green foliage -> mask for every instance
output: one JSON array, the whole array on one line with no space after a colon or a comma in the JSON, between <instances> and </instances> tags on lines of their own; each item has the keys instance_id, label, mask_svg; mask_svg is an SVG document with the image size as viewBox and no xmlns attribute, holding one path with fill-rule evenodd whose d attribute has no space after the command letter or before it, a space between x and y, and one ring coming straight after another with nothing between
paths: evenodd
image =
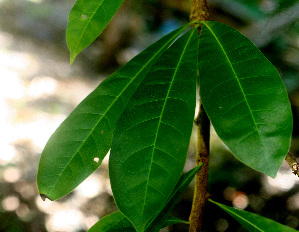
<instances>
[{"instance_id":1,"label":"green foliage","mask_svg":"<svg viewBox=\"0 0 299 232\"><path fill-rule=\"evenodd\" d=\"M196 174L202 166L203 165L201 162L200 164L186 173L182 175L180 179L174 189L171 195L167 201L164 206L159 209L156 214L150 221L147 225L145 231L148 232L152 232L160 230L158 229L164 227L166 218L169 222L174 220L168 217L170 216L167 216L171 211L179 199L185 191Z\"/></svg>"},{"instance_id":2,"label":"green foliage","mask_svg":"<svg viewBox=\"0 0 299 232\"><path fill-rule=\"evenodd\" d=\"M187 222L172 216L169 213L183 193L184 193L190 183L196 174L202 166L202 162L201 164L182 175L176 186L165 204L162 204L160 208L155 215L147 225L145 231L152 232L159 231L160 229L173 224L180 223L189 223ZM111 232L122 231L131 232L131 231L135 232L136 231L133 226L131 222L119 211L118 211L106 216L97 222L88 232Z\"/></svg>"},{"instance_id":3,"label":"green foliage","mask_svg":"<svg viewBox=\"0 0 299 232\"><path fill-rule=\"evenodd\" d=\"M90 232L118 232L120 231L125 232L136 232L136 231L130 221L119 211L117 211L102 218L87 231ZM155 230L151 230L152 232L156 231L160 231L160 229L174 224L183 223L188 224L188 222L182 220L170 215L166 215L162 225L159 229Z\"/></svg>"},{"instance_id":4,"label":"green foliage","mask_svg":"<svg viewBox=\"0 0 299 232\"><path fill-rule=\"evenodd\" d=\"M208 200L218 206L234 218L244 227L249 231L252 232L271 232L275 231L288 232L294 232L297 231L289 227L276 222L267 218L260 216L256 214L252 213L226 206L212 200Z\"/></svg>"},{"instance_id":5,"label":"green foliage","mask_svg":"<svg viewBox=\"0 0 299 232\"><path fill-rule=\"evenodd\" d=\"M168 198L179 179L185 164L193 122L196 98L196 90L198 38L197 30L193 29L179 39L161 56L131 99L119 120L114 134L109 163L109 171L112 189L117 206L133 224L137 231L143 231L146 224L153 216L160 207Z\"/></svg>"},{"instance_id":6,"label":"green foliage","mask_svg":"<svg viewBox=\"0 0 299 232\"><path fill-rule=\"evenodd\" d=\"M41 156L37 180L39 191L42 196L55 200L69 193L94 171L98 168L111 147L109 170L112 189L119 211L103 218L88 231L120 231L155 232L168 225L184 221L168 215L189 184L201 165L181 176L185 161L192 129L196 97L196 79L199 74L201 100L214 127L219 136L237 158L249 166L270 176L275 176L289 148L292 128L292 116L285 88L275 68L249 40L233 28L216 22L193 22L170 33L142 52L100 84L90 95L86 97L52 135ZM71 54L71 61L101 33L121 4L123 0L78 0L70 14L67 32L67 41ZM228 207L212 201L235 218L246 228L255 231L273 231L280 227L282 231L294 231L263 217ZM184 30L195 23L196 27L177 39ZM196 30L199 24L203 25L199 39Z\"/></svg>"},{"instance_id":7,"label":"green foliage","mask_svg":"<svg viewBox=\"0 0 299 232\"><path fill-rule=\"evenodd\" d=\"M75 188L95 170L99 167L110 148L114 129L117 121L123 111L125 106L154 63L168 47L189 25L185 25L164 37L149 47L104 81L89 95L83 100L53 134L47 143L41 156L38 173L37 180L39 192L53 201L67 194ZM93 161L96 157L100 160L97 162Z\"/></svg>"},{"instance_id":8,"label":"green foliage","mask_svg":"<svg viewBox=\"0 0 299 232\"><path fill-rule=\"evenodd\" d=\"M200 87L201 98L205 109L217 133L222 140L229 148L236 157L247 165L272 177L275 177L289 149L292 130L292 113L286 90L282 81L276 69L264 56L255 45L251 43L248 39L236 30L226 25L215 22L204 22L200 37L199 57L200 61L199 65Z\"/></svg>"},{"instance_id":9,"label":"green foliage","mask_svg":"<svg viewBox=\"0 0 299 232\"><path fill-rule=\"evenodd\" d=\"M117 211L102 218L94 225L87 231L90 232L116 232L120 231L127 232L136 232L136 231L129 220L119 211Z\"/></svg>"},{"instance_id":10,"label":"green foliage","mask_svg":"<svg viewBox=\"0 0 299 232\"><path fill-rule=\"evenodd\" d=\"M67 44L69 48L70 52L70 63L73 63L76 57L81 51L87 47L100 35L119 8L123 2L123 0L77 0L69 15L69 21L66 32L66 36Z\"/></svg>"}]
</instances>

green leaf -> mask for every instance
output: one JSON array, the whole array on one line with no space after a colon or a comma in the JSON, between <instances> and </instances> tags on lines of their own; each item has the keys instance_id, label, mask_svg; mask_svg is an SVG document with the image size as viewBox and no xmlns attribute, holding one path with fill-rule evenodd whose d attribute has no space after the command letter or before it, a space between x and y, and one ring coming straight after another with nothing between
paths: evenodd
<instances>
[{"instance_id":1,"label":"green leaf","mask_svg":"<svg viewBox=\"0 0 299 232\"><path fill-rule=\"evenodd\" d=\"M152 45L144 51L135 57L128 63L101 83L91 94L84 99L54 133L47 143L41 156L37 179L38 186L40 193L44 197L55 200L65 195L71 191L76 187L94 171L98 168L111 146L113 132L117 121L123 111L125 106L140 84L150 69L152 65L170 45L190 24L188 24L174 31Z\"/></svg>"},{"instance_id":2,"label":"green leaf","mask_svg":"<svg viewBox=\"0 0 299 232\"><path fill-rule=\"evenodd\" d=\"M132 232L136 232L136 231L130 221L119 211L117 211L102 218L87 231L90 232Z\"/></svg>"},{"instance_id":3,"label":"green leaf","mask_svg":"<svg viewBox=\"0 0 299 232\"><path fill-rule=\"evenodd\" d=\"M164 205L162 210L157 212L156 216L151 220L151 224L148 226L146 231L151 232L158 231L163 228L167 226L179 223L183 223L188 224L189 222L180 219L175 217L168 214L181 196L185 191L197 172L198 172L202 165L202 163L181 176L181 177L173 192L168 200L166 205ZM117 211L100 219L99 221L88 230L88 232L116 232L120 231L129 232L134 232L136 231L133 226L131 222L119 211Z\"/></svg>"},{"instance_id":4,"label":"green leaf","mask_svg":"<svg viewBox=\"0 0 299 232\"><path fill-rule=\"evenodd\" d=\"M176 217L169 215L167 215L167 219L164 222L161 227L161 229L168 226L176 224L190 224L190 222L189 221L185 221ZM151 230L151 232L155 231L153 230ZM158 229L157 231L159 231Z\"/></svg>"},{"instance_id":5,"label":"green leaf","mask_svg":"<svg viewBox=\"0 0 299 232\"><path fill-rule=\"evenodd\" d=\"M90 232L120 232L118 231L125 232L136 232L131 222L119 211L117 211L102 218L87 231ZM164 222L162 226L158 231L162 228L166 227L167 226L179 223L183 223L187 224L190 223L170 215L165 215L166 220L164 220Z\"/></svg>"},{"instance_id":6,"label":"green leaf","mask_svg":"<svg viewBox=\"0 0 299 232\"><path fill-rule=\"evenodd\" d=\"M181 175L185 162L193 123L196 97L197 56L198 46L198 36L195 28L176 41L161 57L153 66L150 72L138 89L128 104L125 111L119 120L114 134L109 163L111 186L117 206L132 223L137 231L143 231L146 224L171 194Z\"/></svg>"},{"instance_id":7,"label":"green leaf","mask_svg":"<svg viewBox=\"0 0 299 232\"><path fill-rule=\"evenodd\" d=\"M166 217L166 215L168 215L187 188L193 179L195 175L199 170L202 167L203 163L200 163L200 164L186 173L182 175L180 179L166 203L162 206L160 210L158 210L156 214L150 221L147 225L146 230L144 231L149 232L159 231L159 228L161 228L165 227L165 223L167 223L167 221L165 221ZM185 223L183 222L174 222L177 223Z\"/></svg>"},{"instance_id":8,"label":"green leaf","mask_svg":"<svg viewBox=\"0 0 299 232\"><path fill-rule=\"evenodd\" d=\"M298 230L296 230L289 227L281 224L277 222L250 212L245 211L233 208L234 207L229 207L209 199L209 201L215 204L225 211L238 221L241 225L251 232L271 232L275 231L288 232L294 232Z\"/></svg>"},{"instance_id":9,"label":"green leaf","mask_svg":"<svg viewBox=\"0 0 299 232\"><path fill-rule=\"evenodd\" d=\"M200 92L203 105L218 135L238 159L247 165L272 177L275 177L289 149L292 129L292 114L286 90L280 77L277 71L252 42L236 30L226 25L215 22L203 22L200 38L199 53L199 66Z\"/></svg>"},{"instance_id":10,"label":"green leaf","mask_svg":"<svg viewBox=\"0 0 299 232\"><path fill-rule=\"evenodd\" d=\"M105 28L114 15L122 4L123 0L77 0L69 15L69 20L68 25L66 31L66 40L71 54L70 59L71 64L80 52L91 44L101 33Z\"/></svg>"}]
</instances>

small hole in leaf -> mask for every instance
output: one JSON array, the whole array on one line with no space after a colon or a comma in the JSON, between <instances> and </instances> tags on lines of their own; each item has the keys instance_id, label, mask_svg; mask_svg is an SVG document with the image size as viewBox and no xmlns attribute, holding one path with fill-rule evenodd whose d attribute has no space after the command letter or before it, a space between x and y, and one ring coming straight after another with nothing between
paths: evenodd
<instances>
[{"instance_id":1,"label":"small hole in leaf","mask_svg":"<svg viewBox=\"0 0 299 232\"><path fill-rule=\"evenodd\" d=\"M94 162L98 163L99 162L99 158L97 157L95 157L94 160Z\"/></svg>"},{"instance_id":2,"label":"small hole in leaf","mask_svg":"<svg viewBox=\"0 0 299 232\"><path fill-rule=\"evenodd\" d=\"M84 14L82 14L82 18L83 20L87 18L88 17Z\"/></svg>"},{"instance_id":3,"label":"small hole in leaf","mask_svg":"<svg viewBox=\"0 0 299 232\"><path fill-rule=\"evenodd\" d=\"M101 134L105 133L103 132L105 131L101 131Z\"/></svg>"}]
</instances>

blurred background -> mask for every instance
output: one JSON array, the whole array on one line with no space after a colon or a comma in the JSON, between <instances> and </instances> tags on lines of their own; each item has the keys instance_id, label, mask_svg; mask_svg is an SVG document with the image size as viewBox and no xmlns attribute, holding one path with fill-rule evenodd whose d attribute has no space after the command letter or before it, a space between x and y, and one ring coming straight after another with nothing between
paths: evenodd
<instances>
[{"instance_id":1,"label":"blurred background","mask_svg":"<svg viewBox=\"0 0 299 232\"><path fill-rule=\"evenodd\" d=\"M153 42L174 29L189 21L190 0L126 0L118 12L100 37L78 57L72 66L69 65L69 54L65 40L65 31L68 19L68 15L76 0L0 0L0 193L0 232L43 232L71 232L86 231L103 216L117 210L113 200L108 177L107 158L101 167L69 195L55 202L47 201L43 202L39 196L36 184L36 176L40 154L49 137L80 101L84 99L102 80ZM288 90L294 117L294 127L291 151L295 156L299 157L299 0L208 0L210 9L211 19L233 26L251 39L277 68ZM283 163L277 178L273 179L251 169L236 160L212 130L209 184L209 192L213 200L267 217L299 230L299 178L293 175L287 163ZM235 220L212 204L207 203L204 216L204 231L245 231ZM172 214L187 220L191 209L192 187L189 187ZM194 166L196 133L193 133L185 172ZM188 231L187 225L175 225L162 231Z\"/></svg>"}]
</instances>

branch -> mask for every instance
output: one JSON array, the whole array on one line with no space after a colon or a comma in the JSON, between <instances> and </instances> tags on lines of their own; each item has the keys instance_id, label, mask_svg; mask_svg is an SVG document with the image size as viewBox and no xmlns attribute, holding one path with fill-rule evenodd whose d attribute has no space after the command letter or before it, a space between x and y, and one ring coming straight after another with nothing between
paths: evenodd
<instances>
[{"instance_id":1,"label":"branch","mask_svg":"<svg viewBox=\"0 0 299 232\"><path fill-rule=\"evenodd\" d=\"M293 173L298 176L299 176L299 164L294 156L289 152L288 153L285 159L287 161L291 168Z\"/></svg>"},{"instance_id":2,"label":"branch","mask_svg":"<svg viewBox=\"0 0 299 232\"><path fill-rule=\"evenodd\" d=\"M200 108L199 113L196 119L195 118L195 123L198 127L197 136L197 149L198 147L196 158L196 162L197 166L200 162L204 163L202 167L196 175L195 178L194 196L193 199L192 208L189 220L190 220L190 225L189 232L198 232L201 230L202 224L203 211L205 203L208 198L207 187L208 172L209 154L209 149L210 127L210 122L208 117L200 101Z\"/></svg>"},{"instance_id":3,"label":"branch","mask_svg":"<svg viewBox=\"0 0 299 232\"><path fill-rule=\"evenodd\" d=\"M209 18L208 8L206 0L191 0L191 8L190 17L190 21L200 20L201 21L207 21Z\"/></svg>"},{"instance_id":4,"label":"branch","mask_svg":"<svg viewBox=\"0 0 299 232\"><path fill-rule=\"evenodd\" d=\"M194 194L192 206L191 213L189 218L190 222L189 232L200 232L202 225L203 210L206 201L208 197L207 188L208 171L209 155L210 124L210 121L200 101L199 104L200 104L199 111L197 118L195 119L195 123L198 127L197 132L197 145L196 164L203 163L202 167L196 175L195 180ZM191 0L191 4L190 21L198 20L202 21L206 21L209 17L208 8L206 0ZM200 34L200 26L198 31Z\"/></svg>"}]
</instances>

